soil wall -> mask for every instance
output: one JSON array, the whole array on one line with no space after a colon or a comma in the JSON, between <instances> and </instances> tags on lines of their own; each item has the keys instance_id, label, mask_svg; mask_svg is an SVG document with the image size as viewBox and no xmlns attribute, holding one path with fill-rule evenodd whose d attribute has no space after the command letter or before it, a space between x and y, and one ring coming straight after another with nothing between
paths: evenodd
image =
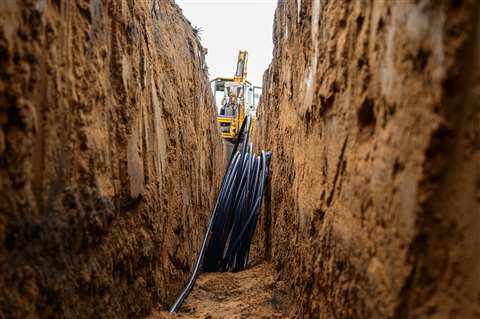
<instances>
[{"instance_id":1,"label":"soil wall","mask_svg":"<svg viewBox=\"0 0 480 319\"><path fill-rule=\"evenodd\" d=\"M172 1L116 1L23 0L19 1L0 1L0 243L0 318L74 317L79 318L106 317L137 317L147 314L153 306L166 306L172 301L188 276L197 251L223 170L222 142L216 125L203 51L195 31Z\"/></svg>"},{"instance_id":2,"label":"soil wall","mask_svg":"<svg viewBox=\"0 0 480 319\"><path fill-rule=\"evenodd\" d=\"M292 314L302 317L339 318L479 318L480 312L480 94L479 2L475 1L298 1L279 1L274 24L274 60L264 76L264 94L255 129L257 147L273 150L271 180L258 230L256 251L274 261L282 279L287 280L292 303Z\"/></svg>"}]
</instances>

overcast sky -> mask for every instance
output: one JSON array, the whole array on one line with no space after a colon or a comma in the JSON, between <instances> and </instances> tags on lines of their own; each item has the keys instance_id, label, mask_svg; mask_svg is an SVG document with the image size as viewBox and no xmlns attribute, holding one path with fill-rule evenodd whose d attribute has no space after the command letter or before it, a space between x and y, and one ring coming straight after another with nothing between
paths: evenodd
<instances>
[{"instance_id":1,"label":"overcast sky","mask_svg":"<svg viewBox=\"0 0 480 319\"><path fill-rule=\"evenodd\" d=\"M277 0L174 0L182 9L184 14L194 27L202 29L200 34L202 45L209 50L206 58L211 79L220 76L233 77L235 70L238 50L247 50L249 54L247 77L254 85L261 86L263 73L271 61L273 46L272 39L273 21Z\"/></svg>"}]
</instances>

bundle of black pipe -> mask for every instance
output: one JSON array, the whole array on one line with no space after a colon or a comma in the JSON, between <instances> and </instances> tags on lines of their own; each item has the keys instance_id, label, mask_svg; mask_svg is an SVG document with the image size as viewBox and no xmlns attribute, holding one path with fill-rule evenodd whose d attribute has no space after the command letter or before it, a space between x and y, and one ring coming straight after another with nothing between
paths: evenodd
<instances>
[{"instance_id":1,"label":"bundle of black pipe","mask_svg":"<svg viewBox=\"0 0 480 319\"><path fill-rule=\"evenodd\" d=\"M169 312L176 312L183 301L191 291L198 275L200 265L203 259L203 271L207 272L222 271L236 271L243 270L247 265L251 241L255 230L262 199L268 176L268 169L271 153L262 151L260 156L254 155L253 146L249 141L249 136L252 122L251 117L247 116L243 123L233 150L210 221L203 239L199 254L193 271L188 283L171 308ZM241 151L237 151L241 143Z\"/></svg>"}]
</instances>

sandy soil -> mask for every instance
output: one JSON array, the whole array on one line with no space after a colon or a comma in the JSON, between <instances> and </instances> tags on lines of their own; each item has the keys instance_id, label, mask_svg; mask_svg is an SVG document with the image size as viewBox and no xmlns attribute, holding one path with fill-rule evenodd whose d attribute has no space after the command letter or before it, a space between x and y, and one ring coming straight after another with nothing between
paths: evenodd
<instances>
[{"instance_id":1,"label":"sandy soil","mask_svg":"<svg viewBox=\"0 0 480 319\"><path fill-rule=\"evenodd\" d=\"M216 123L204 54L197 34L173 1L84 1L9 1L0 2L0 318L90 318L99 316L107 318L140 317L159 304L166 306L181 288L199 246L223 170L222 140Z\"/></svg>"},{"instance_id":2,"label":"sandy soil","mask_svg":"<svg viewBox=\"0 0 480 319\"><path fill-rule=\"evenodd\" d=\"M274 57L264 77L264 93L254 130L256 147L273 151L270 180L251 255L270 261L239 273L202 274L190 298L175 317L184 318L409 318L480 318L480 2L475 0L451 1L358 1L279 1L274 23ZM83 0L0 0L0 318L140 318L168 308L189 276L224 170L224 151L216 121L203 50L198 35L172 0L119 1ZM169 317L168 313L157 312L154 317Z\"/></svg>"},{"instance_id":3,"label":"sandy soil","mask_svg":"<svg viewBox=\"0 0 480 319\"><path fill-rule=\"evenodd\" d=\"M198 279L195 287L186 301L182 306L178 314L171 315L165 312L156 313L148 319L184 318L230 318L234 319L245 318L287 318L287 311L285 299L285 287L283 282L275 280L275 273L271 265L266 263L253 266L245 271L234 273L211 273L201 274Z\"/></svg>"},{"instance_id":4,"label":"sandy soil","mask_svg":"<svg viewBox=\"0 0 480 319\"><path fill-rule=\"evenodd\" d=\"M480 318L480 159L480 89L479 2L474 0L460 1L313 1L279 1L274 26L274 59L264 78L264 95L255 127L256 147L272 150L271 179L255 243L257 253L271 259L285 281L297 316L306 318Z\"/></svg>"}]
</instances>

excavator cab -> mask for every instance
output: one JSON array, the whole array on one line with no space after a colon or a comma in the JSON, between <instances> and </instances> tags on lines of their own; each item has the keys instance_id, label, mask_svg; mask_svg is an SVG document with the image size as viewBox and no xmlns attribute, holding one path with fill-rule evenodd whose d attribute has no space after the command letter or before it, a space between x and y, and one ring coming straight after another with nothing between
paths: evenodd
<instances>
[{"instance_id":1,"label":"excavator cab","mask_svg":"<svg viewBox=\"0 0 480 319\"><path fill-rule=\"evenodd\" d=\"M233 82L225 82L224 87L224 93L223 102L220 108L220 115L228 116L234 118L240 108L240 104L244 98L244 87L240 84Z\"/></svg>"},{"instance_id":2,"label":"excavator cab","mask_svg":"<svg viewBox=\"0 0 480 319\"><path fill-rule=\"evenodd\" d=\"M223 138L231 142L235 142L239 130L247 114L254 115L261 91L261 87L255 87L246 79L247 51L240 51L239 53L235 75L233 78L228 78L218 77L211 81L212 90L218 113L217 120L220 126Z\"/></svg>"},{"instance_id":3,"label":"excavator cab","mask_svg":"<svg viewBox=\"0 0 480 319\"><path fill-rule=\"evenodd\" d=\"M244 99L245 88L243 84L235 82L227 78L218 78L212 81L213 91L218 113L217 120L220 126L223 138L233 142L242 123L245 116L245 97Z\"/></svg>"}]
</instances>

